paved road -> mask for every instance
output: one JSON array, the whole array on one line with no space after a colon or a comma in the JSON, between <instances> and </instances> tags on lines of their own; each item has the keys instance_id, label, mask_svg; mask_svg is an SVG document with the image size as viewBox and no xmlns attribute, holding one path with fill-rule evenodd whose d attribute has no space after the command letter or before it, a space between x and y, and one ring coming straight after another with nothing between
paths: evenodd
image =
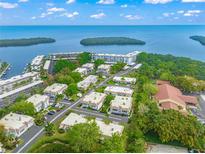
<instances>
[{"instance_id":1,"label":"paved road","mask_svg":"<svg viewBox=\"0 0 205 154\"><path fill-rule=\"evenodd\" d=\"M107 118L111 120L112 121L121 122L119 123L124 123L128 122L128 117L124 116L116 115L107 115L103 113L97 111L85 109L83 108L76 107L71 109L73 110L71 111L77 112L75 113L82 114L88 116L93 116L100 119L107 119Z\"/></svg>"},{"instance_id":2,"label":"paved road","mask_svg":"<svg viewBox=\"0 0 205 154\"><path fill-rule=\"evenodd\" d=\"M20 145L15 149L12 151L15 153L25 153L29 148L30 146L36 142L38 138L44 134L44 127L34 126L32 126L29 130L24 133L20 138L24 141L24 143ZM102 113L96 112L96 114L93 110L93 112L85 110L80 109L80 111L77 107L80 103L81 100L84 96L94 90L92 89L91 89L82 97L74 103L72 104L71 105L69 101L67 104L65 100L63 103L67 106L62 110L60 111L56 114L52 116L48 117L47 121L51 122L52 123L63 117L65 113L71 109L81 114L91 115L95 116L99 118L107 118L107 116ZM95 87L98 88L102 86L111 79L115 76L118 76L128 74L131 70L132 72L134 65L133 67L125 71L122 71L118 73L107 78L98 85ZM110 115L109 118L111 120L121 122L126 122L129 120L125 117L118 118L120 117L118 116Z\"/></svg>"}]
</instances>

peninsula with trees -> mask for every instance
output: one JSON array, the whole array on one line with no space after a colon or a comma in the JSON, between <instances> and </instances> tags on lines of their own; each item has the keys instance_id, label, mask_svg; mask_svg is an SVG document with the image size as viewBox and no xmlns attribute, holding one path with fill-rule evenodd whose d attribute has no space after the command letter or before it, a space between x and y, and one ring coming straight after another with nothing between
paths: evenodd
<instances>
[{"instance_id":1,"label":"peninsula with trees","mask_svg":"<svg viewBox=\"0 0 205 154\"><path fill-rule=\"evenodd\" d=\"M52 38L41 37L38 37L34 38L30 38L14 39L1 39L0 42L0 47L8 47L23 46L28 46L35 45L39 44L52 43L56 42L56 40Z\"/></svg>"},{"instance_id":2,"label":"peninsula with trees","mask_svg":"<svg viewBox=\"0 0 205 154\"><path fill-rule=\"evenodd\" d=\"M86 38L81 40L80 43L82 45L87 46L102 45L144 45L147 43L145 42L144 41L132 38L124 37L96 37L94 38Z\"/></svg>"},{"instance_id":3,"label":"peninsula with trees","mask_svg":"<svg viewBox=\"0 0 205 154\"><path fill-rule=\"evenodd\" d=\"M197 36L190 36L190 39L197 41L203 45L205 45L205 36L199 36L195 35Z\"/></svg>"}]
</instances>

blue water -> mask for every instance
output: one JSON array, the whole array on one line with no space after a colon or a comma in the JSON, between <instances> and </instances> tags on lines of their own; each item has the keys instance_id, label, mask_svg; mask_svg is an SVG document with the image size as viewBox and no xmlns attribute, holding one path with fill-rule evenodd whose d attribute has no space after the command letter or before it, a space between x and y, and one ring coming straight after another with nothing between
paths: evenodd
<instances>
[{"instance_id":1,"label":"blue water","mask_svg":"<svg viewBox=\"0 0 205 154\"><path fill-rule=\"evenodd\" d=\"M190 57L190 58L198 60L205 61L205 46L203 46L199 43L188 38L193 35L205 35L205 26L194 26L189 26L0 26L0 39L24 38L35 37L48 37L55 38L56 42L52 44L44 44L25 47L10 47L0 48L0 59L6 61L12 65L12 69L8 72L7 77L15 75L21 73L26 64L30 62L36 55L43 54L48 55L49 53L58 52L85 51L90 51L106 53L127 53L134 50L137 50L155 53L168 54L172 54L178 56ZM79 44L81 39L88 37L97 37L100 36L123 36L135 38L140 39L146 41L146 45L142 46L135 45L121 46L95 46L85 47Z\"/></svg>"}]
</instances>

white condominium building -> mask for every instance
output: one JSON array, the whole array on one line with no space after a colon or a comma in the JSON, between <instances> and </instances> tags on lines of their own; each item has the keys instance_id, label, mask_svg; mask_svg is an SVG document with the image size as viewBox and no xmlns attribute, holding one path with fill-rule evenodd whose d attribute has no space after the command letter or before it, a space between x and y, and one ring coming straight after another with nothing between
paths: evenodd
<instances>
[{"instance_id":1,"label":"white condominium building","mask_svg":"<svg viewBox=\"0 0 205 154\"><path fill-rule=\"evenodd\" d=\"M99 53L92 54L92 58L94 62L96 60L98 59L102 59L106 61L104 62L110 63L123 62L129 65L132 65L136 63L137 55L141 52L137 51L132 52L127 54L97 54Z\"/></svg>"},{"instance_id":2,"label":"white condominium building","mask_svg":"<svg viewBox=\"0 0 205 154\"><path fill-rule=\"evenodd\" d=\"M14 113L10 113L4 117L0 120L0 125L3 125L4 126L7 133L16 136L14 137L18 137L20 136L33 125L34 125L34 118L30 117L31 116L23 115Z\"/></svg>"},{"instance_id":3,"label":"white condominium building","mask_svg":"<svg viewBox=\"0 0 205 154\"><path fill-rule=\"evenodd\" d=\"M69 60L76 60L78 58L79 54L84 53L82 52L68 52L66 53L54 53L50 55L51 60L55 60L53 61L58 60L62 60L60 59Z\"/></svg>"},{"instance_id":4,"label":"white condominium building","mask_svg":"<svg viewBox=\"0 0 205 154\"><path fill-rule=\"evenodd\" d=\"M117 133L121 135L123 131L124 127L124 126L118 124L112 123L106 124L102 121L98 120L95 120L96 123L100 130L101 135L105 136L109 136L110 137L115 133ZM64 121L60 124L60 128L65 129L66 129L73 126L77 124L85 123L89 122L83 115L79 115L75 113L70 113ZM92 122L94 121L89 121Z\"/></svg>"},{"instance_id":5,"label":"white condominium building","mask_svg":"<svg viewBox=\"0 0 205 154\"><path fill-rule=\"evenodd\" d=\"M20 87L15 89L8 92L6 92L0 95L0 108L3 107L7 106L14 102L18 96L20 96L22 94L26 95L30 95L30 93L32 90L33 89L39 87L41 87L43 85L43 81L39 80L37 81L31 82L31 83Z\"/></svg>"},{"instance_id":6,"label":"white condominium building","mask_svg":"<svg viewBox=\"0 0 205 154\"><path fill-rule=\"evenodd\" d=\"M111 101L110 109L110 113L125 115L129 115L130 111L131 113L132 105L132 97L116 96L114 100Z\"/></svg>"},{"instance_id":7,"label":"white condominium building","mask_svg":"<svg viewBox=\"0 0 205 154\"><path fill-rule=\"evenodd\" d=\"M45 95L42 95L36 94L27 99L27 102L29 102L33 104L37 112L38 112L47 108L48 108L49 104L49 97Z\"/></svg>"},{"instance_id":8,"label":"white condominium building","mask_svg":"<svg viewBox=\"0 0 205 154\"><path fill-rule=\"evenodd\" d=\"M95 110L99 110L101 108L106 97L106 94L97 92L91 92L91 93L85 96L82 101L82 107L89 107Z\"/></svg>"},{"instance_id":9,"label":"white condominium building","mask_svg":"<svg viewBox=\"0 0 205 154\"><path fill-rule=\"evenodd\" d=\"M95 120L96 123L99 128L102 135L111 137L112 135L116 133L120 135L122 134L124 127L124 126L118 124L112 123L106 124L102 121L98 120Z\"/></svg>"},{"instance_id":10,"label":"white condominium building","mask_svg":"<svg viewBox=\"0 0 205 154\"><path fill-rule=\"evenodd\" d=\"M77 124L84 123L88 122L87 121L87 119L83 117L82 116L75 113L71 113L61 122L60 127L60 128L65 129L66 129L73 126Z\"/></svg>"},{"instance_id":11,"label":"white condominium building","mask_svg":"<svg viewBox=\"0 0 205 154\"><path fill-rule=\"evenodd\" d=\"M36 71L40 71L40 67L42 66L44 55L41 55L37 56L32 60L31 65L31 70Z\"/></svg>"},{"instance_id":12,"label":"white condominium building","mask_svg":"<svg viewBox=\"0 0 205 154\"><path fill-rule=\"evenodd\" d=\"M112 66L107 64L103 64L99 66L98 65L97 73L102 73L104 75L109 75L111 67Z\"/></svg>"},{"instance_id":13,"label":"white condominium building","mask_svg":"<svg viewBox=\"0 0 205 154\"><path fill-rule=\"evenodd\" d=\"M51 97L55 97L57 95L63 94L65 90L66 90L68 86L65 84L56 83L52 84L52 85L47 87L44 91L44 95L45 94Z\"/></svg>"},{"instance_id":14,"label":"white condominium building","mask_svg":"<svg viewBox=\"0 0 205 154\"><path fill-rule=\"evenodd\" d=\"M83 65L82 64L82 68L86 68L88 72L92 72L94 69L94 63L87 63Z\"/></svg>"},{"instance_id":15,"label":"white condominium building","mask_svg":"<svg viewBox=\"0 0 205 154\"><path fill-rule=\"evenodd\" d=\"M30 83L34 81L39 80L40 74L37 72L30 72L28 73L27 73L20 75L12 77L9 79L4 80L0 80L0 94L2 94L6 92L8 92L19 87Z\"/></svg>"},{"instance_id":16,"label":"white condominium building","mask_svg":"<svg viewBox=\"0 0 205 154\"><path fill-rule=\"evenodd\" d=\"M46 60L45 65L44 63L43 69L47 71L49 70L51 61L50 60Z\"/></svg>"},{"instance_id":17,"label":"white condominium building","mask_svg":"<svg viewBox=\"0 0 205 154\"><path fill-rule=\"evenodd\" d=\"M110 86L106 87L104 91L106 94L110 94L115 95L124 96L131 97L133 93L133 90L127 87L115 86Z\"/></svg>"},{"instance_id":18,"label":"white condominium building","mask_svg":"<svg viewBox=\"0 0 205 154\"><path fill-rule=\"evenodd\" d=\"M136 78L122 77L115 76L113 79L114 82L116 82L128 84L135 84L136 82Z\"/></svg>"},{"instance_id":19,"label":"white condominium building","mask_svg":"<svg viewBox=\"0 0 205 154\"><path fill-rule=\"evenodd\" d=\"M82 77L87 75L88 74L88 70L85 68L78 68L73 71L76 72L80 73Z\"/></svg>"},{"instance_id":20,"label":"white condominium building","mask_svg":"<svg viewBox=\"0 0 205 154\"><path fill-rule=\"evenodd\" d=\"M79 89L83 90L87 90L91 84L95 84L97 82L98 78L99 77L94 75L90 75L87 77L82 81L80 81L77 85Z\"/></svg>"}]
</instances>

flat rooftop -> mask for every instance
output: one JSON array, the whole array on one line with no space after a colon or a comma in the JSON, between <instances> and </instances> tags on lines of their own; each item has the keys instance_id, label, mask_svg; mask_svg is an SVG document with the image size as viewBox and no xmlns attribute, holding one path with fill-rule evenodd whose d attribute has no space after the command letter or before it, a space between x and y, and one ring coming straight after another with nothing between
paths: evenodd
<instances>
[{"instance_id":1,"label":"flat rooftop","mask_svg":"<svg viewBox=\"0 0 205 154\"><path fill-rule=\"evenodd\" d=\"M93 68L94 67L94 63L87 63L83 65L82 66L82 67L89 68Z\"/></svg>"},{"instance_id":2,"label":"flat rooftop","mask_svg":"<svg viewBox=\"0 0 205 154\"><path fill-rule=\"evenodd\" d=\"M44 55L40 55L38 56L37 56L32 60L31 65L37 65L37 66L41 64L44 57Z\"/></svg>"},{"instance_id":3,"label":"flat rooftop","mask_svg":"<svg viewBox=\"0 0 205 154\"><path fill-rule=\"evenodd\" d=\"M45 95L36 94L32 96L27 99L27 102L30 102L34 104L34 106L36 106L41 103L44 102L46 102L49 98L49 97Z\"/></svg>"},{"instance_id":4,"label":"flat rooftop","mask_svg":"<svg viewBox=\"0 0 205 154\"><path fill-rule=\"evenodd\" d=\"M0 99L2 99L15 94L23 91L24 90L31 88L40 84L43 84L43 81L39 80L40 81L36 81L24 86L18 88L10 91L2 94L1 96L0 94Z\"/></svg>"},{"instance_id":5,"label":"flat rooftop","mask_svg":"<svg viewBox=\"0 0 205 154\"><path fill-rule=\"evenodd\" d=\"M136 78L122 77L116 76L112 79L115 81L120 82L124 82L122 81L127 82L131 83L131 82L135 83L136 82Z\"/></svg>"},{"instance_id":6,"label":"flat rooftop","mask_svg":"<svg viewBox=\"0 0 205 154\"><path fill-rule=\"evenodd\" d=\"M99 66L98 65L98 69L106 69L106 70L111 68L111 65L105 64L103 64Z\"/></svg>"},{"instance_id":7,"label":"flat rooftop","mask_svg":"<svg viewBox=\"0 0 205 154\"><path fill-rule=\"evenodd\" d=\"M103 100L104 102L104 100L106 96L106 94L97 92L91 92L91 93L85 96L83 100L83 102L93 104L100 104Z\"/></svg>"},{"instance_id":8,"label":"flat rooftop","mask_svg":"<svg viewBox=\"0 0 205 154\"><path fill-rule=\"evenodd\" d=\"M114 54L100 53L96 53L93 55L98 56L106 56L119 57L129 57L139 55L137 54L142 53L138 51L134 51L126 54Z\"/></svg>"},{"instance_id":9,"label":"flat rooftop","mask_svg":"<svg viewBox=\"0 0 205 154\"><path fill-rule=\"evenodd\" d=\"M117 124L112 123L106 124L102 121L98 120L95 120L95 123L96 121L98 127L99 127L101 134L105 136L110 136L110 138L113 134L118 133L120 135L122 134L124 127L124 126Z\"/></svg>"},{"instance_id":10,"label":"flat rooftop","mask_svg":"<svg viewBox=\"0 0 205 154\"><path fill-rule=\"evenodd\" d=\"M64 91L67 87L67 85L65 84L56 83L52 84L52 85L47 87L44 91L44 92L48 92L49 94L49 92L56 93Z\"/></svg>"},{"instance_id":11,"label":"flat rooftop","mask_svg":"<svg viewBox=\"0 0 205 154\"><path fill-rule=\"evenodd\" d=\"M77 124L84 123L88 122L87 121L87 119L83 117L82 116L75 113L71 113L62 121L61 126L65 125L66 126L73 126Z\"/></svg>"},{"instance_id":12,"label":"flat rooftop","mask_svg":"<svg viewBox=\"0 0 205 154\"><path fill-rule=\"evenodd\" d=\"M24 126L26 122L28 122L32 120L33 120L33 118L29 116L25 115L18 114L14 113L9 113L0 120L0 124L4 125L6 129L18 129Z\"/></svg>"},{"instance_id":13,"label":"flat rooftop","mask_svg":"<svg viewBox=\"0 0 205 154\"><path fill-rule=\"evenodd\" d=\"M21 80L31 77L33 77L39 75L39 73L37 72L30 72L28 73L27 73L20 75L15 76L10 78L6 80L0 80L0 86L2 86L6 84L8 84Z\"/></svg>"},{"instance_id":14,"label":"flat rooftop","mask_svg":"<svg viewBox=\"0 0 205 154\"><path fill-rule=\"evenodd\" d=\"M48 70L50 65L50 60L46 60L46 61L43 68L44 70Z\"/></svg>"},{"instance_id":15,"label":"flat rooftop","mask_svg":"<svg viewBox=\"0 0 205 154\"><path fill-rule=\"evenodd\" d=\"M127 87L115 86L109 86L105 88L105 91L113 93L120 93L132 95L133 94L133 90Z\"/></svg>"},{"instance_id":16,"label":"flat rooftop","mask_svg":"<svg viewBox=\"0 0 205 154\"><path fill-rule=\"evenodd\" d=\"M132 97L118 96L117 95L114 99L114 100L111 101L111 107L124 109L131 110L132 106Z\"/></svg>"}]
</instances>

